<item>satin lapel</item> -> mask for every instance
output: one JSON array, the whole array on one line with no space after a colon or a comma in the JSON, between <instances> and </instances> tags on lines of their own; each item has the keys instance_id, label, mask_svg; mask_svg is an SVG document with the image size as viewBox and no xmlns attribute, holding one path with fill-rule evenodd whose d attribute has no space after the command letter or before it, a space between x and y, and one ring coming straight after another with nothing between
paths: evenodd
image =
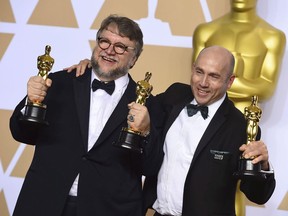
<instances>
[{"instance_id":1,"label":"satin lapel","mask_svg":"<svg viewBox=\"0 0 288 216\"><path fill-rule=\"evenodd\" d=\"M87 151L88 145L88 134L89 120L90 104L91 84L91 69L87 69L83 75L73 80L74 90L75 102L78 115L78 119L80 124L80 128L83 141L85 150Z\"/></svg>"},{"instance_id":2,"label":"satin lapel","mask_svg":"<svg viewBox=\"0 0 288 216\"><path fill-rule=\"evenodd\" d=\"M136 99L136 95L135 91L136 89L136 85L134 81L132 80L130 76L129 77L129 83L126 90L125 91L119 102L112 113L102 131L97 141L93 147L93 148L104 141L107 137L111 136L111 135L116 128L121 124L123 124L123 121L126 122L128 113L128 103L130 103ZM120 130L116 132L120 134Z\"/></svg>"},{"instance_id":3,"label":"satin lapel","mask_svg":"<svg viewBox=\"0 0 288 216\"><path fill-rule=\"evenodd\" d=\"M229 107L228 103L227 98L226 98L223 103L215 114L213 118L208 126L201 139L198 145L194 154L193 159L191 164L193 164L193 161L197 159L198 156L206 145L207 145L212 138L214 134L218 131L222 124L225 122Z\"/></svg>"},{"instance_id":4,"label":"satin lapel","mask_svg":"<svg viewBox=\"0 0 288 216\"><path fill-rule=\"evenodd\" d=\"M193 97L191 100L191 96L190 98L187 98L180 103L173 106L171 112L168 116L168 118L165 125L164 131L164 135L163 137L165 138L168 131L171 126L182 110L192 99L193 101Z\"/></svg>"}]
</instances>

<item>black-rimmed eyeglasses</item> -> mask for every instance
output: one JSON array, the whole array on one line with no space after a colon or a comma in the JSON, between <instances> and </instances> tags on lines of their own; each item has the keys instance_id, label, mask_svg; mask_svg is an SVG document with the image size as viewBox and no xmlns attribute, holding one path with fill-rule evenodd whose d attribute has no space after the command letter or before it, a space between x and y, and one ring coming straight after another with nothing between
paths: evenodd
<instances>
[{"instance_id":1,"label":"black-rimmed eyeglasses","mask_svg":"<svg viewBox=\"0 0 288 216\"><path fill-rule=\"evenodd\" d=\"M116 44L111 43L108 39L100 37L98 37L97 40L99 46L102 50L106 50L107 49L112 45L113 45L113 49L115 52L116 53L120 55L125 54L123 53L129 49L133 50L135 49L134 47L130 47L123 44L119 42L115 43Z\"/></svg>"}]
</instances>

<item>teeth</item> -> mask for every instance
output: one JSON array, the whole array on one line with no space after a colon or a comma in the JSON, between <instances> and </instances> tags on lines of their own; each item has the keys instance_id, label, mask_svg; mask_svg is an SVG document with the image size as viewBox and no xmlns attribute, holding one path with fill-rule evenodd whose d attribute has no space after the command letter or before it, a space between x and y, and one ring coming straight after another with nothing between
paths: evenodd
<instances>
[{"instance_id":1,"label":"teeth","mask_svg":"<svg viewBox=\"0 0 288 216\"><path fill-rule=\"evenodd\" d=\"M103 55L103 59L111 62L116 60L109 58L108 58L104 56Z\"/></svg>"},{"instance_id":2,"label":"teeth","mask_svg":"<svg viewBox=\"0 0 288 216\"><path fill-rule=\"evenodd\" d=\"M206 94L207 92L203 90L199 90L199 93Z\"/></svg>"},{"instance_id":3,"label":"teeth","mask_svg":"<svg viewBox=\"0 0 288 216\"><path fill-rule=\"evenodd\" d=\"M104 60L110 61L110 59L106 57L103 57Z\"/></svg>"}]
</instances>

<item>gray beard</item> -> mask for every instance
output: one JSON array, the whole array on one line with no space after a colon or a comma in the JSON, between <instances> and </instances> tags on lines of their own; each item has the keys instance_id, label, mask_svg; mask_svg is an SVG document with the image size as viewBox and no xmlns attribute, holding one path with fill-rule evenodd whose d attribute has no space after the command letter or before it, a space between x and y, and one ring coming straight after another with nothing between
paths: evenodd
<instances>
[{"instance_id":1,"label":"gray beard","mask_svg":"<svg viewBox=\"0 0 288 216\"><path fill-rule=\"evenodd\" d=\"M91 65L93 70L100 80L102 78L104 80L116 80L118 78L123 76L127 74L129 70L127 67L117 68L108 72L105 72L100 69L98 62L92 55L91 60Z\"/></svg>"}]
</instances>

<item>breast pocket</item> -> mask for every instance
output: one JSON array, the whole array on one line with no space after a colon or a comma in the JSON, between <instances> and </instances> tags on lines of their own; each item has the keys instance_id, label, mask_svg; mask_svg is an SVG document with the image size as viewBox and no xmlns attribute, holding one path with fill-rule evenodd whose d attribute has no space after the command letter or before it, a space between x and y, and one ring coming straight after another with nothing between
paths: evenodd
<instances>
[{"instance_id":1,"label":"breast pocket","mask_svg":"<svg viewBox=\"0 0 288 216\"><path fill-rule=\"evenodd\" d=\"M212 150L211 148L210 153L210 159L211 159L213 163L217 163L224 164L228 162L229 162L230 159L232 155L230 152L226 151Z\"/></svg>"},{"instance_id":2,"label":"breast pocket","mask_svg":"<svg viewBox=\"0 0 288 216\"><path fill-rule=\"evenodd\" d=\"M230 176L232 176L234 168L234 164L232 160L233 156L232 158L233 154L232 153L227 151L223 151L211 149L210 151L209 158L209 170L216 175L217 175L217 178L221 178L222 180L229 177Z\"/></svg>"}]
</instances>

